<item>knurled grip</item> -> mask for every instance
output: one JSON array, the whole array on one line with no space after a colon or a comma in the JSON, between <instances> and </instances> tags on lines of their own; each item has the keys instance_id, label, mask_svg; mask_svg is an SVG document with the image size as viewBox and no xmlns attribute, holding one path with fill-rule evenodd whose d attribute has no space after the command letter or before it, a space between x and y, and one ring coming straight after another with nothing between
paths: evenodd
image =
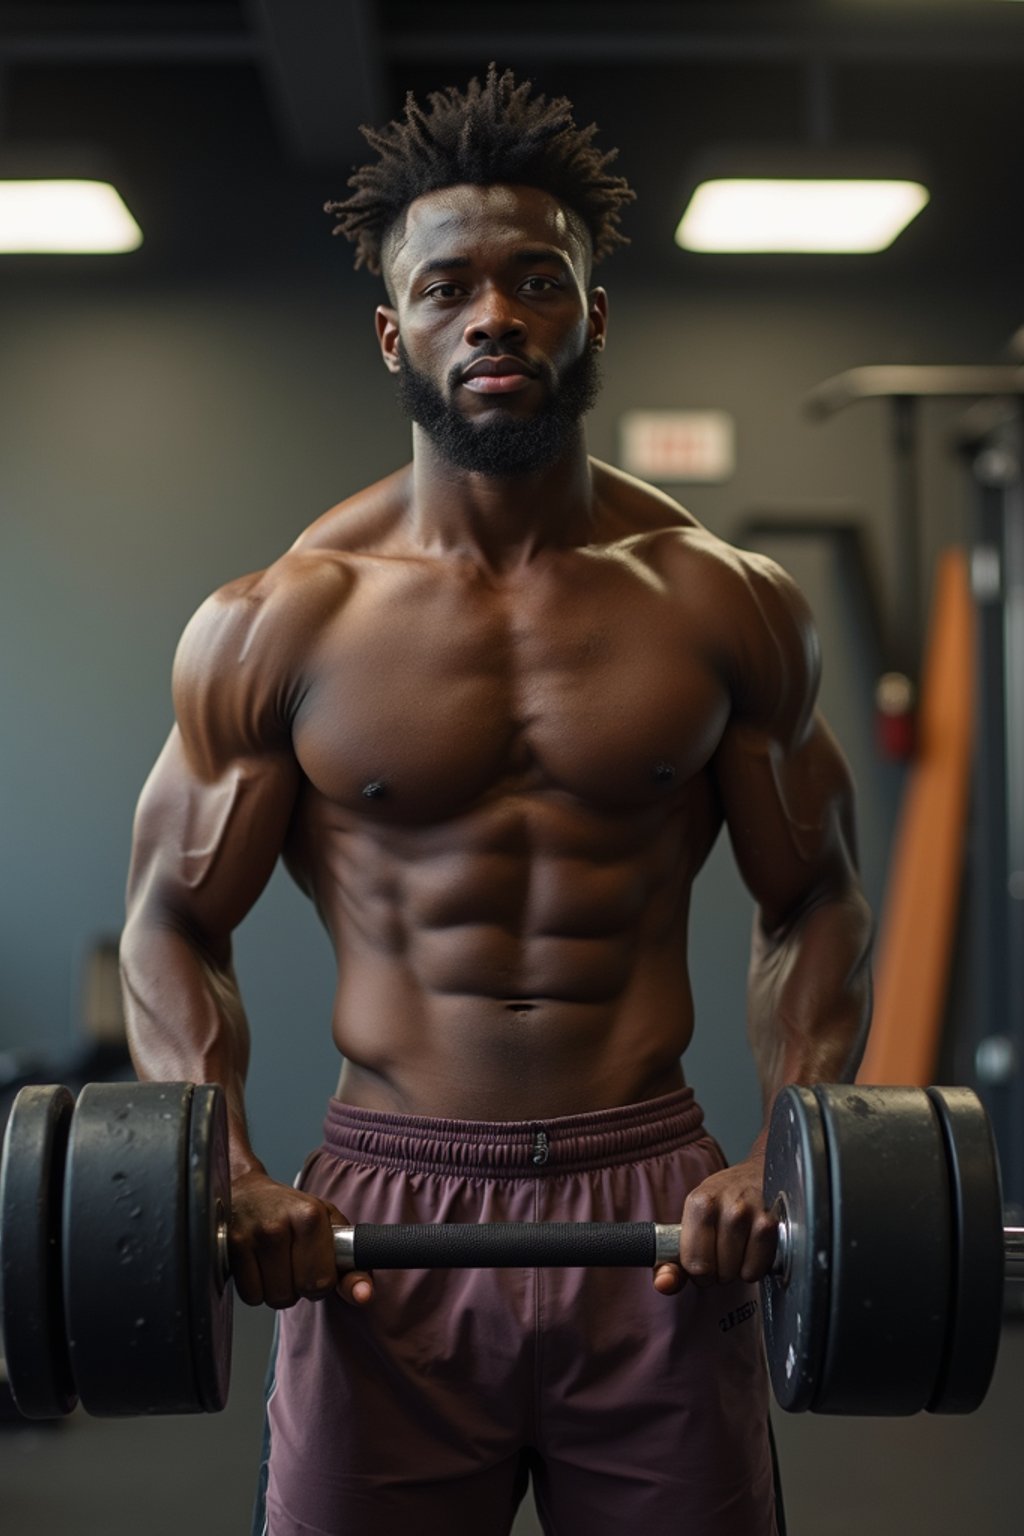
<instances>
[{"instance_id":1,"label":"knurled grip","mask_svg":"<svg viewBox=\"0 0 1024 1536\"><path fill-rule=\"evenodd\" d=\"M353 1237L354 1267L359 1270L390 1269L591 1266L620 1267L654 1266L657 1255L655 1223L646 1222L626 1223L594 1222L586 1223L548 1222L534 1223L356 1225Z\"/></svg>"}]
</instances>

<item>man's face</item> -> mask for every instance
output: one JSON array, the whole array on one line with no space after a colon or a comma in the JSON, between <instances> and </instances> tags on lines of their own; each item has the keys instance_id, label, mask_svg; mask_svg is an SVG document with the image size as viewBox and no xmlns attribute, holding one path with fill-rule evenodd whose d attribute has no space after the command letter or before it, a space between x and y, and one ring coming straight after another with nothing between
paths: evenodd
<instances>
[{"instance_id":1,"label":"man's face","mask_svg":"<svg viewBox=\"0 0 1024 1536\"><path fill-rule=\"evenodd\" d=\"M386 364L397 377L402 403L448 460L463 468L497 476L529 473L558 459L599 388L595 353L604 343L606 307L603 289L586 290L589 251L560 203L539 189L498 185L449 187L419 198L408 208L404 230L389 250L388 277L397 307L378 309L377 327Z\"/></svg>"}]
</instances>

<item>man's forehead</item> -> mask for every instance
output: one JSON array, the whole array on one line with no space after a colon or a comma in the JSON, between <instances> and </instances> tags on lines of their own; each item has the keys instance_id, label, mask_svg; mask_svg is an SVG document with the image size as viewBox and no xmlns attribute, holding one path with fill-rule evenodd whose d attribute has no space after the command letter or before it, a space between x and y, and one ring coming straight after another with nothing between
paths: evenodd
<instances>
[{"instance_id":1,"label":"man's forehead","mask_svg":"<svg viewBox=\"0 0 1024 1536\"><path fill-rule=\"evenodd\" d=\"M485 185L461 184L432 191L414 200L406 210L404 232L395 245L394 256L404 265L443 254L470 255L469 244L500 239L546 243L561 249L576 264L585 265L586 253L574 223L564 207L554 196L538 188L499 184Z\"/></svg>"}]
</instances>

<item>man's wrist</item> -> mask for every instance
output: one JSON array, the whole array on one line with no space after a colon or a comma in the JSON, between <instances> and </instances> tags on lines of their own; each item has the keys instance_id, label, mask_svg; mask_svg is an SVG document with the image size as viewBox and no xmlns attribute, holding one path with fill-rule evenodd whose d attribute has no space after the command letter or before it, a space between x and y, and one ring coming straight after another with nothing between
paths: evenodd
<instances>
[{"instance_id":1,"label":"man's wrist","mask_svg":"<svg viewBox=\"0 0 1024 1536\"><path fill-rule=\"evenodd\" d=\"M251 1151L232 1156L230 1160L230 1176L233 1184L251 1175L269 1177L266 1168Z\"/></svg>"}]
</instances>

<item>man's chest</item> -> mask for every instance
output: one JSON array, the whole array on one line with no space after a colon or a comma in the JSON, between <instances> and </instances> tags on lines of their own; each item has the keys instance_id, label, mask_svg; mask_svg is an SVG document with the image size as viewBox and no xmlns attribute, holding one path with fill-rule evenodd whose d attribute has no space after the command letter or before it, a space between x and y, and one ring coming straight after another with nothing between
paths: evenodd
<instances>
[{"instance_id":1,"label":"man's chest","mask_svg":"<svg viewBox=\"0 0 1024 1536\"><path fill-rule=\"evenodd\" d=\"M326 798L361 814L372 810L385 818L444 818L491 794L557 788L604 809L636 810L672 795L706 764L721 736L730 706L721 677L704 652L684 605L642 572L594 563L496 591L463 582L366 582L322 638L294 730L295 751L308 778Z\"/></svg>"}]
</instances>

